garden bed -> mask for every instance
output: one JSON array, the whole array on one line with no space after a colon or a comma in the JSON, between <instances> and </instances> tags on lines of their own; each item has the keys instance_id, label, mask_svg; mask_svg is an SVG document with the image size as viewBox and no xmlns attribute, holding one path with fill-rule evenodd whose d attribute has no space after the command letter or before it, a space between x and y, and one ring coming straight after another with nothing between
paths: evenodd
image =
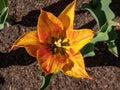
<instances>
[{"instance_id":1,"label":"garden bed","mask_svg":"<svg viewBox=\"0 0 120 90\"><path fill-rule=\"evenodd\" d=\"M40 86L42 82L42 78L39 76L41 72L41 71L38 66L37 63L36 59L28 55L26 51L22 48L9 52L9 50L13 43L19 36L28 31L35 30L37 25L37 20L40 13L40 8L44 8L43 9L51 12L57 16L61 13L60 12L73 0L40 0L39 6L36 0L9 0L9 10L11 25L10 27L6 27L2 30L0 32L0 90L37 90ZM120 88L120 59L119 57L117 58L110 53L108 52L107 47L105 44L101 43L97 43L95 48L96 56L89 58L85 58L85 61L86 69L90 75L94 78L93 80L83 79L77 79L72 77L66 76L62 73L60 73L54 77L51 81L49 86L48 86L47 90L119 90ZM85 2L89 2L89 0L78 0L76 9L75 13L75 17L74 28L90 28L94 30L94 31L97 30L97 26L95 21L92 16L89 12L82 9L81 8L82 3ZM111 5L110 5L113 11L116 15L115 21L116 21L120 23L120 11L119 13L120 4L119 6L120 1L118 0L114 0ZM114 30L116 30L118 35L118 39L117 39L116 43L118 47L118 53L120 53L120 27L115 27Z\"/></svg>"}]
</instances>

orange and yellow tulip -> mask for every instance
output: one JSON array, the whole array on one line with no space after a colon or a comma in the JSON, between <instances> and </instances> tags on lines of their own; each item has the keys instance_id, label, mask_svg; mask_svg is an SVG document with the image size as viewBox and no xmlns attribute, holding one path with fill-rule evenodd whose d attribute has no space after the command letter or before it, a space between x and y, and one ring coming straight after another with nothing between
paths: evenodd
<instances>
[{"instance_id":1,"label":"orange and yellow tulip","mask_svg":"<svg viewBox=\"0 0 120 90\"><path fill-rule=\"evenodd\" d=\"M39 65L45 73L46 75L51 73L55 73L59 71L63 72L64 74L78 78L87 78L91 79L91 78L87 73L85 69L84 61L82 56L80 52L81 48L84 46L93 38L94 34L92 30L88 29L81 29L79 30L73 29L75 5L76 4L76 0L73 1L73 2L68 5L58 17L54 16L52 13L41 10L41 13L39 17L38 18L37 30L31 31L26 33L18 38L14 43L11 49L13 49L17 47L24 47L29 54L34 57L36 57Z\"/></svg>"}]
</instances>

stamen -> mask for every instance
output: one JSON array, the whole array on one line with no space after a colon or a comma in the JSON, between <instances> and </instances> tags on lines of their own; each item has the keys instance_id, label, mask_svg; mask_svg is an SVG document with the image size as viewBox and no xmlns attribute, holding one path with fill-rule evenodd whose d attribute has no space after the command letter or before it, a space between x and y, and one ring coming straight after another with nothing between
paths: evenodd
<instances>
[{"instance_id":1,"label":"stamen","mask_svg":"<svg viewBox=\"0 0 120 90\"><path fill-rule=\"evenodd\" d=\"M56 40L54 44L58 47L61 47L62 40L60 39L56 42Z\"/></svg>"},{"instance_id":2,"label":"stamen","mask_svg":"<svg viewBox=\"0 0 120 90\"><path fill-rule=\"evenodd\" d=\"M47 43L47 46L50 50L52 53L53 54L61 53L59 54L67 56L67 54L64 47L67 46L69 46L69 40L63 41L64 40L60 38L58 39L54 37L53 38L52 36L51 41L48 45Z\"/></svg>"}]
</instances>

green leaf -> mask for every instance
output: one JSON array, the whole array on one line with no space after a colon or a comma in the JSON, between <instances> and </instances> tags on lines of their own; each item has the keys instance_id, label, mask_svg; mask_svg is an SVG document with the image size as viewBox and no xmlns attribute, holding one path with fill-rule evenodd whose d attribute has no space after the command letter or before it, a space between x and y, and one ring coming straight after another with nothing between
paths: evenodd
<instances>
[{"instance_id":1,"label":"green leaf","mask_svg":"<svg viewBox=\"0 0 120 90\"><path fill-rule=\"evenodd\" d=\"M0 18L0 30L3 29L5 24L8 17L8 13L7 9L3 9L5 10L1 13Z\"/></svg>"},{"instance_id":2,"label":"green leaf","mask_svg":"<svg viewBox=\"0 0 120 90\"><path fill-rule=\"evenodd\" d=\"M87 10L92 14L96 21L99 26L100 27L105 24L106 20L105 13L106 12L102 11L101 7L102 9L102 5L100 1L100 0L95 1L97 0L92 0L90 4L86 4L86 3L82 5L82 9L83 8Z\"/></svg>"},{"instance_id":3,"label":"green leaf","mask_svg":"<svg viewBox=\"0 0 120 90\"><path fill-rule=\"evenodd\" d=\"M94 44L92 43L88 43L80 52L82 53L83 57L87 57L94 56L95 55L94 50Z\"/></svg>"},{"instance_id":4,"label":"green leaf","mask_svg":"<svg viewBox=\"0 0 120 90\"><path fill-rule=\"evenodd\" d=\"M8 0L0 0L0 10L3 9L3 8L8 6Z\"/></svg>"},{"instance_id":5,"label":"green leaf","mask_svg":"<svg viewBox=\"0 0 120 90\"><path fill-rule=\"evenodd\" d=\"M49 84L51 79L54 74L52 73L53 74L49 74L45 76L45 73L43 71L41 75L43 79L43 81L41 87L40 86L39 90L45 90L45 89Z\"/></svg>"},{"instance_id":6,"label":"green leaf","mask_svg":"<svg viewBox=\"0 0 120 90\"><path fill-rule=\"evenodd\" d=\"M107 32L100 32L97 34L96 35L92 40L91 42L95 44L97 42L105 41L109 39Z\"/></svg>"},{"instance_id":7,"label":"green leaf","mask_svg":"<svg viewBox=\"0 0 120 90\"><path fill-rule=\"evenodd\" d=\"M4 26L7 22L8 18L8 1L6 0L0 0L0 30L4 28Z\"/></svg>"},{"instance_id":8,"label":"green leaf","mask_svg":"<svg viewBox=\"0 0 120 90\"><path fill-rule=\"evenodd\" d=\"M112 1L110 0L92 0L90 4L86 4L86 3L82 5L82 9L83 8L89 11L93 16L97 22L97 24L100 26L98 27L102 27L106 22L107 20L107 22L112 21L112 20L115 16L113 12L110 8L109 6Z\"/></svg>"},{"instance_id":9,"label":"green leaf","mask_svg":"<svg viewBox=\"0 0 120 90\"><path fill-rule=\"evenodd\" d=\"M116 47L115 42L109 42L107 44L108 46L108 50L117 57L118 57L118 53L117 46Z\"/></svg>"},{"instance_id":10,"label":"green leaf","mask_svg":"<svg viewBox=\"0 0 120 90\"><path fill-rule=\"evenodd\" d=\"M113 21L113 20L115 16L113 12L110 8L109 6L112 1L110 0L92 0L90 4L86 4L86 3L82 5L83 8L87 10L92 14L96 21L99 26L99 30L96 32L94 37L89 44L90 44L92 45L88 45L86 46L81 50L83 55L83 56L88 57L92 55L96 55L94 53L94 47L97 42L105 42L108 46L108 50L116 56L118 55L117 48L115 44L115 41L117 37L116 33L113 29L113 25L114 26L120 25L118 23ZM86 54L84 50L87 50L87 52ZM88 46L90 47L88 48L87 46Z\"/></svg>"},{"instance_id":11,"label":"green leaf","mask_svg":"<svg viewBox=\"0 0 120 90\"><path fill-rule=\"evenodd\" d=\"M102 10L103 10L105 14L107 21L112 21L112 20L115 16L113 12L110 8L109 6L112 1L113 0L100 0L102 5L101 11Z\"/></svg>"},{"instance_id":12,"label":"green leaf","mask_svg":"<svg viewBox=\"0 0 120 90\"><path fill-rule=\"evenodd\" d=\"M99 31L100 32L95 33L95 35L93 39L92 38L91 42L86 45L81 51L81 52L84 57L88 57L93 56L95 55L94 51L94 47L97 42L105 41L109 40L109 37L107 32L108 30L106 29L110 29L108 27L108 23L106 22L101 28Z\"/></svg>"},{"instance_id":13,"label":"green leaf","mask_svg":"<svg viewBox=\"0 0 120 90\"><path fill-rule=\"evenodd\" d=\"M117 57L118 57L118 52L116 44L115 46L115 41L117 37L117 35L115 31L113 30L112 30L108 33L109 37L109 40L107 41L106 42L108 46L108 50Z\"/></svg>"}]
</instances>

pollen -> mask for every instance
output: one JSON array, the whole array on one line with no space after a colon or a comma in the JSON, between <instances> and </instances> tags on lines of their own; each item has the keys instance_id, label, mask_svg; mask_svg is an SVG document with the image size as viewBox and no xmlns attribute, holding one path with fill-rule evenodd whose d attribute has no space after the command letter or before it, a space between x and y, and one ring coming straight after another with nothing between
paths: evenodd
<instances>
[{"instance_id":1,"label":"pollen","mask_svg":"<svg viewBox=\"0 0 120 90\"><path fill-rule=\"evenodd\" d=\"M56 43L56 40L54 44L58 47L61 47L62 43L62 40L60 38Z\"/></svg>"},{"instance_id":2,"label":"pollen","mask_svg":"<svg viewBox=\"0 0 120 90\"><path fill-rule=\"evenodd\" d=\"M68 42L67 40L67 42L63 42L63 39L59 38L60 39L53 37L52 36L51 41L48 45L47 43L47 46L52 53L53 54L58 54L58 53L62 55L66 55L66 53L64 47L69 45Z\"/></svg>"}]
</instances>

